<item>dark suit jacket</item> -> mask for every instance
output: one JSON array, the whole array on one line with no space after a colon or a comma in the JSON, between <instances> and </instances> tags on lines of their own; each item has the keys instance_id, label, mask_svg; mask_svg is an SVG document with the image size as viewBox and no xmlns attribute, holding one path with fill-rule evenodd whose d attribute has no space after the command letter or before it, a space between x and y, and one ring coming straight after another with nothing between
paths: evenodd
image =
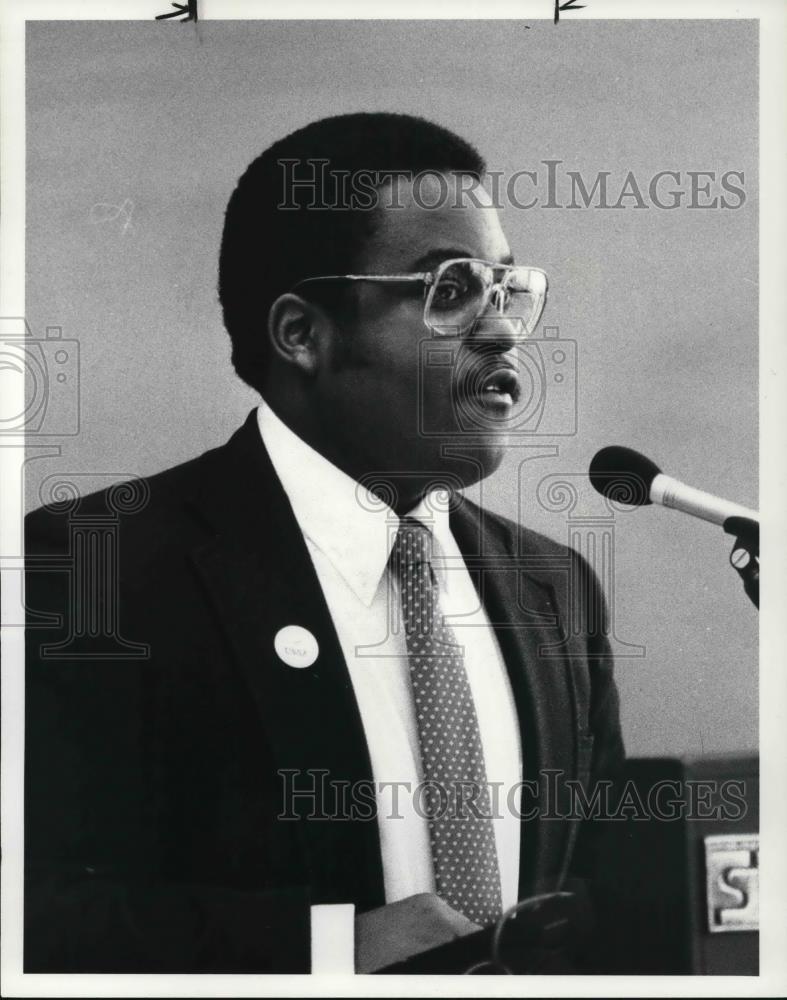
<instances>
[{"instance_id":1,"label":"dark suit jacket","mask_svg":"<svg viewBox=\"0 0 787 1000\"><path fill-rule=\"evenodd\" d=\"M226 445L147 480L37 511L27 518L27 603L29 611L26 728L25 971L274 972L309 970L308 905L320 902L354 902L359 912L385 903L377 823L369 814L346 821L276 819L282 810L282 770L295 771L297 788L308 788L313 772L327 772L326 781L371 782L372 772L362 724L338 639L302 535L264 448L253 414ZM596 578L577 554L461 499L450 523L495 628L516 698L527 779L551 768L586 784L614 770L622 757L617 698ZM538 819L522 823L520 897L560 886L568 871L592 876L593 833L572 820ZM319 640L319 658L309 669L291 669L274 653L274 635L292 623L306 628ZM317 800L299 799L298 813L336 812L315 781Z\"/></svg>"}]
</instances>

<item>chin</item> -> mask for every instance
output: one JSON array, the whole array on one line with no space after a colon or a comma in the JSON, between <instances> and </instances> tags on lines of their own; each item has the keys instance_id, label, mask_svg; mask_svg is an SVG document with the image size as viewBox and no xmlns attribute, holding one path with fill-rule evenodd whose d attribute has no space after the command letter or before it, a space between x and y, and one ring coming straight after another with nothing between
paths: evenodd
<instances>
[{"instance_id":1,"label":"chin","mask_svg":"<svg viewBox=\"0 0 787 1000\"><path fill-rule=\"evenodd\" d=\"M482 439L460 436L448 438L443 442L448 454L441 457L436 467L442 470L454 480L459 480L462 487L469 487L491 476L501 465L507 449L508 435L496 435Z\"/></svg>"},{"instance_id":2,"label":"chin","mask_svg":"<svg viewBox=\"0 0 787 1000\"><path fill-rule=\"evenodd\" d=\"M497 471L501 465L505 456L507 443L507 436L500 436L484 442L482 447L479 447L478 451L479 463L481 467L479 479L487 478Z\"/></svg>"}]
</instances>

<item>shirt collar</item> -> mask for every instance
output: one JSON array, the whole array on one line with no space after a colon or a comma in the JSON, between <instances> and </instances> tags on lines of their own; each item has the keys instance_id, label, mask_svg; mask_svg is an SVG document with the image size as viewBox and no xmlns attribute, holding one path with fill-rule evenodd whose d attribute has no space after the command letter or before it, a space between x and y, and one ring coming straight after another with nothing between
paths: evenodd
<instances>
[{"instance_id":1,"label":"shirt collar","mask_svg":"<svg viewBox=\"0 0 787 1000\"><path fill-rule=\"evenodd\" d=\"M296 434L263 401L257 412L259 430L266 449L291 505L301 531L313 546L321 551L355 594L367 607L371 605L386 569L399 524L399 518L388 505L321 455ZM434 538L435 572L442 586L447 582L442 555L451 551L448 509L441 492L436 491L426 495L407 515L420 521L432 531Z\"/></svg>"}]
</instances>

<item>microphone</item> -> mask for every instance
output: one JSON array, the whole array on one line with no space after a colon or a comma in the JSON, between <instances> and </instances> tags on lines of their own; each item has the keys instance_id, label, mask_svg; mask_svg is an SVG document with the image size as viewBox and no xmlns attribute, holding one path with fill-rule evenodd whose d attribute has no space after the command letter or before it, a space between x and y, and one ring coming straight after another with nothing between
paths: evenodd
<instances>
[{"instance_id":1,"label":"microphone","mask_svg":"<svg viewBox=\"0 0 787 1000\"><path fill-rule=\"evenodd\" d=\"M609 446L598 451L592 460L589 469L589 479L598 492L614 501L635 506L659 504L721 526L730 518L739 516L759 523L758 512L695 488L664 474L653 461L636 451L622 446Z\"/></svg>"}]
</instances>

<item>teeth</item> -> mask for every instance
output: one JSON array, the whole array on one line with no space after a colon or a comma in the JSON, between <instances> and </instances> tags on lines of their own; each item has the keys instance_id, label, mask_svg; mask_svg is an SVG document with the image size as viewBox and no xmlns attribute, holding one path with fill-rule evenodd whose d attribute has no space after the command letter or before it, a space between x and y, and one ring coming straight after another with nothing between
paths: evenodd
<instances>
[{"instance_id":1,"label":"teeth","mask_svg":"<svg viewBox=\"0 0 787 1000\"><path fill-rule=\"evenodd\" d=\"M516 389L515 380L511 379L506 372L497 372L486 382L481 384L480 392L487 393L491 392L497 395L513 397Z\"/></svg>"}]
</instances>

